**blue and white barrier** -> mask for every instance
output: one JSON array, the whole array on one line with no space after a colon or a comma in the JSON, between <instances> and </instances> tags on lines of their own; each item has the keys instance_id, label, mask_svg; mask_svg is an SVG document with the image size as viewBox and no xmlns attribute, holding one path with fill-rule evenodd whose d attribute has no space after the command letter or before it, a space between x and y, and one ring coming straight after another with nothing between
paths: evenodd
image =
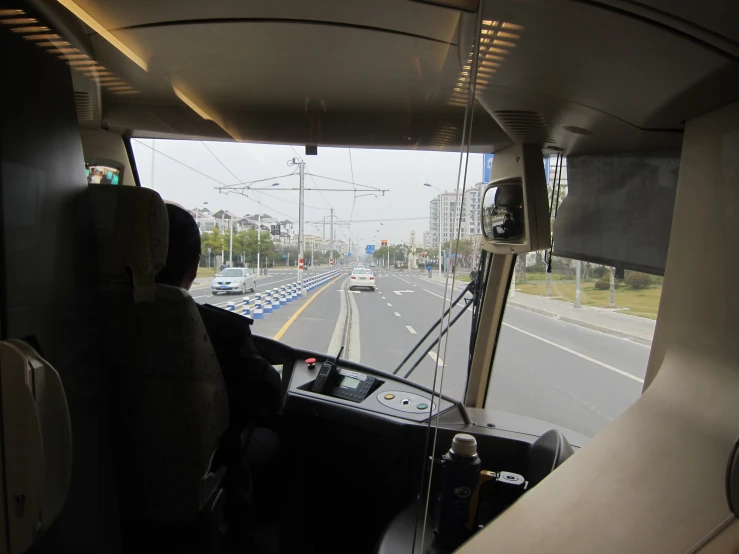
<instances>
[{"instance_id":1,"label":"blue and white barrier","mask_svg":"<svg viewBox=\"0 0 739 554\"><path fill-rule=\"evenodd\" d=\"M262 293L255 293L253 297L247 296L243 297L240 302L228 302L225 309L253 319L264 319L266 314L270 314L296 299L306 296L308 292L327 283L340 274L342 270L333 270L323 274L305 277L302 284L295 282L268 290Z\"/></svg>"}]
</instances>

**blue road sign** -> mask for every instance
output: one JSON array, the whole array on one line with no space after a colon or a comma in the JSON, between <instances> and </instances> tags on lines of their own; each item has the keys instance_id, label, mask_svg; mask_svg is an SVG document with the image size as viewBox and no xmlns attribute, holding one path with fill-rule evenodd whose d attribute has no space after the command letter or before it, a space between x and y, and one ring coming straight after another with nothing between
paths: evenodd
<instances>
[{"instance_id":1,"label":"blue road sign","mask_svg":"<svg viewBox=\"0 0 739 554\"><path fill-rule=\"evenodd\" d=\"M365 251L367 255L373 254L375 251L375 246L374 244L370 244L366 246Z\"/></svg>"},{"instance_id":2,"label":"blue road sign","mask_svg":"<svg viewBox=\"0 0 739 554\"><path fill-rule=\"evenodd\" d=\"M282 259L286 259L287 258L287 254L282 254L281 257Z\"/></svg>"},{"instance_id":3,"label":"blue road sign","mask_svg":"<svg viewBox=\"0 0 739 554\"><path fill-rule=\"evenodd\" d=\"M352 253L350 252L348 252L347 256L350 257L352 256Z\"/></svg>"}]
</instances>

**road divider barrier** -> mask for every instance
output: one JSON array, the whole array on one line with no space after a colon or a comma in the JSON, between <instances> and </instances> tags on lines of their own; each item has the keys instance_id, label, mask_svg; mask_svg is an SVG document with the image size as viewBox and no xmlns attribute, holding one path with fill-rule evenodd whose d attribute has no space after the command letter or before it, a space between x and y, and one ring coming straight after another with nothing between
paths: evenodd
<instances>
[{"instance_id":1,"label":"road divider barrier","mask_svg":"<svg viewBox=\"0 0 739 554\"><path fill-rule=\"evenodd\" d=\"M341 270L334 270L318 275L304 278L302 284L295 282L268 290L262 293L256 293L252 296L244 296L240 303L234 302L228 302L225 309L253 319L264 319L265 315L273 313L284 305L304 296L310 291L323 285L341 274Z\"/></svg>"}]
</instances>

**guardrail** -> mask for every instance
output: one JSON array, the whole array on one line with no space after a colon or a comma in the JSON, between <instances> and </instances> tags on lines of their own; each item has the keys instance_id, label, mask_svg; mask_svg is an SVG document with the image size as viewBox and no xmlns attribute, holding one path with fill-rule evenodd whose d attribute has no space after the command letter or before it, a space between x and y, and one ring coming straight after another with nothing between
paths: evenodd
<instances>
[{"instance_id":1,"label":"guardrail","mask_svg":"<svg viewBox=\"0 0 739 554\"><path fill-rule=\"evenodd\" d=\"M282 307L300 298L309 291L325 284L340 274L342 270L333 270L325 273L309 277L304 277L302 287L298 281L262 292L256 293L252 296L243 297L242 302L228 302L226 309L254 319L264 319L266 315L271 314Z\"/></svg>"}]
</instances>

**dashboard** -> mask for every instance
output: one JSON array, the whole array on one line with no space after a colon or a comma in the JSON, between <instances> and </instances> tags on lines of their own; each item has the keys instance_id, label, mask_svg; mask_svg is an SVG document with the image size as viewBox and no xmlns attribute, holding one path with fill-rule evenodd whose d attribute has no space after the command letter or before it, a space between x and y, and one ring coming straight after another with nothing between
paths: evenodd
<instances>
[{"instance_id":1,"label":"dashboard","mask_svg":"<svg viewBox=\"0 0 739 554\"><path fill-rule=\"evenodd\" d=\"M465 409L456 402L442 396L441 399L431 391L390 374L343 360L319 359L311 356L295 361L290 375L285 374L282 378L289 379L288 394L312 399L328 401L355 409L409 421L422 422L440 413Z\"/></svg>"}]
</instances>

